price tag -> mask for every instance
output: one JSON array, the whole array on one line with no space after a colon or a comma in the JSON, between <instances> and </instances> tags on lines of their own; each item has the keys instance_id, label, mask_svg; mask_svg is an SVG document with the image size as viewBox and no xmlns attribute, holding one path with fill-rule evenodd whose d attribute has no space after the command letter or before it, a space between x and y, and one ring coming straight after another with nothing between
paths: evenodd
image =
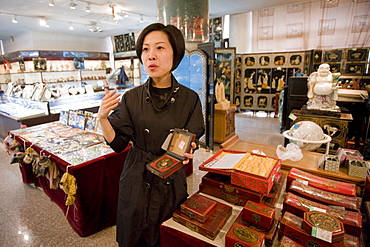
<instances>
[{"instance_id":1,"label":"price tag","mask_svg":"<svg viewBox=\"0 0 370 247\"><path fill-rule=\"evenodd\" d=\"M308 185L308 181L303 180L299 179L297 179L295 180L305 185Z\"/></svg>"},{"instance_id":2,"label":"price tag","mask_svg":"<svg viewBox=\"0 0 370 247\"><path fill-rule=\"evenodd\" d=\"M312 236L327 242L332 243L332 232L316 227L312 227L312 229L311 236Z\"/></svg>"},{"instance_id":3,"label":"price tag","mask_svg":"<svg viewBox=\"0 0 370 247\"><path fill-rule=\"evenodd\" d=\"M317 211L321 212L326 213L326 210L324 209L313 206L310 206L309 209L311 211Z\"/></svg>"}]
</instances>

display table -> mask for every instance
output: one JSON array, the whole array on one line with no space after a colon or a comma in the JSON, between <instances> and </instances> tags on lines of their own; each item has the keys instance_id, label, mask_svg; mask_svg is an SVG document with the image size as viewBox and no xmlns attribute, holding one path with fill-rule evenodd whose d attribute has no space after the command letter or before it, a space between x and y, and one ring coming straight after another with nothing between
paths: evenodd
<instances>
[{"instance_id":1,"label":"display table","mask_svg":"<svg viewBox=\"0 0 370 247\"><path fill-rule=\"evenodd\" d=\"M68 213L66 218L75 232L82 237L88 236L116 224L117 206L119 184L119 180L126 156L131 146L129 146L123 151L119 153L111 153L83 163L78 165L72 166L54 154L42 150L36 145L22 139L18 136L13 134L13 137L26 147L31 147L40 154L41 150L43 154L50 156L50 159L55 162L62 174L66 172L68 166L68 172L75 177L77 182L77 192L75 195L75 203L69 207ZM33 173L31 164L20 164L20 170L22 174L23 183L28 184L33 184L37 187L41 187L47 196L61 208L65 215L67 211L67 207L65 204L67 196L62 189L50 189L50 184L48 178L41 176L38 177Z\"/></svg>"},{"instance_id":2,"label":"display table","mask_svg":"<svg viewBox=\"0 0 370 247\"><path fill-rule=\"evenodd\" d=\"M339 172L333 172L320 169L316 167L319 160L323 155L322 153L313 152L302 150L303 157L301 160L297 161L286 160L282 161L282 170L288 171L292 168L296 168L316 175L344 182L353 183L361 187L363 187L365 183L365 179L347 175L347 168L341 167ZM231 150L242 151L246 151L259 150L263 152L270 157L278 158L276 152L277 146L262 144L248 142L242 141L236 136L236 137L225 142L221 144L221 148Z\"/></svg>"}]
</instances>

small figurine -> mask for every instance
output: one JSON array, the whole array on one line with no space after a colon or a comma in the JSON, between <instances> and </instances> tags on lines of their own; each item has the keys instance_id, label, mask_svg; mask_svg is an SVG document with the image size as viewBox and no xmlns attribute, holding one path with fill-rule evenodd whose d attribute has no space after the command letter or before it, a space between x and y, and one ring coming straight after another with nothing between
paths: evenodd
<instances>
[{"instance_id":1,"label":"small figurine","mask_svg":"<svg viewBox=\"0 0 370 247\"><path fill-rule=\"evenodd\" d=\"M330 71L330 65L325 63L320 65L317 72L314 72L309 76L307 85L308 89L307 95L308 99L307 104L307 109L318 110L322 110L338 112L341 110L336 104L338 97L338 88L333 77L332 73ZM339 78L339 75L335 74L335 79Z\"/></svg>"}]
</instances>

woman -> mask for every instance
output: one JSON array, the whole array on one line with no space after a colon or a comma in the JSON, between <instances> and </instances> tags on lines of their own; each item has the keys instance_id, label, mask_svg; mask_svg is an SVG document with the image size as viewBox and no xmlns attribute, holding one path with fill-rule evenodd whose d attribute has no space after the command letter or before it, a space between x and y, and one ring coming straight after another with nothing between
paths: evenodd
<instances>
[{"instance_id":1,"label":"woman","mask_svg":"<svg viewBox=\"0 0 370 247\"><path fill-rule=\"evenodd\" d=\"M176 128L185 129L196 135L198 140L204 133L204 122L199 97L195 92L177 82L172 74L184 56L185 44L181 33L175 26L156 23L148 26L142 31L137 41L136 52L149 77L146 83L130 90L123 95L121 101L119 95L114 91L109 92L106 88L106 95L103 99L99 109L98 116L105 139L116 152L121 152L131 140L133 144L127 156L120 179L118 205L117 232L117 240L120 246L160 246L159 227L161 223L171 217L173 212L188 197L185 171L185 167L179 170L166 179L161 178L148 171L145 166L163 153L161 146L172 129ZM191 152L186 154L185 165L193 156ZM197 148L196 143L192 143L192 149ZM108 114L112 110L112 114Z\"/></svg>"}]
</instances>

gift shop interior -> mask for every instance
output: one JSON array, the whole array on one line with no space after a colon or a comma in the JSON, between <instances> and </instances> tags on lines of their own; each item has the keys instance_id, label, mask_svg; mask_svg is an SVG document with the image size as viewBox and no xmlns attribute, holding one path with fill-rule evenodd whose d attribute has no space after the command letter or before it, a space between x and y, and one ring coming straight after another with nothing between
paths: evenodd
<instances>
[{"instance_id":1,"label":"gift shop interior","mask_svg":"<svg viewBox=\"0 0 370 247\"><path fill-rule=\"evenodd\" d=\"M369 118L370 66L370 0L288 0L264 1L173 0L163 1L50 0L32 1L13 0L2 4L0 14L0 190L2 197L0 204L0 246L116 246L117 195L120 176L131 143L123 152L115 153L106 143L96 117L106 86L122 94L145 83L148 78L135 52L136 42L141 30L151 23L159 22L176 26L184 36L186 47L185 56L173 74L179 82L198 93L202 107L206 131L186 170L189 197L160 228L162 246L370 246L370 123ZM168 153L172 153L176 138L168 139ZM176 171L171 167L158 176L166 177ZM179 130L178 135L188 136Z\"/></svg>"}]
</instances>

